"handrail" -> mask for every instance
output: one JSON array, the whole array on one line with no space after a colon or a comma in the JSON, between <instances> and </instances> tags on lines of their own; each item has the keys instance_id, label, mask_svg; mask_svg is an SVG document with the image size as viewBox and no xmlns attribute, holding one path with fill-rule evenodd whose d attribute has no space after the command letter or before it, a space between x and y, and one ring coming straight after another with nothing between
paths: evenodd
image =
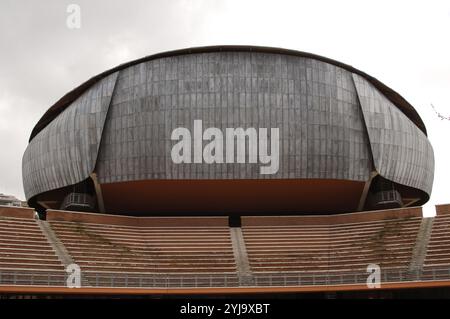
<instances>
[{"instance_id":1,"label":"handrail","mask_svg":"<svg viewBox=\"0 0 450 319\"><path fill-rule=\"evenodd\" d=\"M200 287L204 288L231 287L278 287L321 286L349 284L366 284L369 273L361 271L357 272L353 271L319 272L271 272L255 273L246 276L244 280L235 273L171 273L151 274L129 273L125 272L119 273L97 272L84 271L82 275L89 283L89 287L144 288L193 288ZM40 271L30 271L0 270L0 285L14 285L66 287L69 275L64 272ZM446 280L450 280L450 267L437 267L435 268L428 268L421 271L410 271L404 268L392 269L381 269L380 278L380 283L412 282Z\"/></svg>"}]
</instances>

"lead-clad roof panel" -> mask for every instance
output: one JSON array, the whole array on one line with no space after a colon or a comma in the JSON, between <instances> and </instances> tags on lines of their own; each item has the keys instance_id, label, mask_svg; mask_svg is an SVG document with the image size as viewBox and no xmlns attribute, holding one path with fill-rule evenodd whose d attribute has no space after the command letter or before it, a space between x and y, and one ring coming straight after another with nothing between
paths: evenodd
<instances>
[{"instance_id":1,"label":"lead-clad roof panel","mask_svg":"<svg viewBox=\"0 0 450 319\"><path fill-rule=\"evenodd\" d=\"M365 79L357 74L353 74L353 78L360 102L367 128L373 155L375 167L379 174L385 178L400 184L420 189L430 195L432 190L434 175L434 155L432 147L425 134L417 128L418 127L370 83Z\"/></svg>"},{"instance_id":2,"label":"lead-clad roof panel","mask_svg":"<svg viewBox=\"0 0 450 319\"><path fill-rule=\"evenodd\" d=\"M94 170L101 138L105 121L118 73L117 71L94 85L80 96L41 131L36 136L29 144L24 154L23 161L23 181L25 193L27 199L43 192L75 184L87 178Z\"/></svg>"},{"instance_id":3,"label":"lead-clad roof panel","mask_svg":"<svg viewBox=\"0 0 450 319\"><path fill-rule=\"evenodd\" d=\"M116 72L141 63L167 57L173 57L199 53L228 52L246 52L265 53L298 57L302 57L323 62L340 67L349 71L360 75L369 81L378 89L408 117L426 134L426 129L424 123L415 109L401 96L396 92L375 78L349 65L322 56L300 51L269 47L249 46L228 45L226 46L214 46L190 48L159 53L141 58L118 66L95 76L66 94L47 110L47 111L38 122L31 133L30 141L49 123L83 93L95 83L107 76Z\"/></svg>"},{"instance_id":4,"label":"lead-clad roof panel","mask_svg":"<svg viewBox=\"0 0 450 319\"><path fill-rule=\"evenodd\" d=\"M367 136L351 73L337 66L309 58L248 52L214 52L170 57L144 62L121 71L117 81L98 157L96 173L100 183L107 183L153 179L286 179L319 178L340 179L364 182L368 180L372 166ZM194 120L202 120L204 130L210 127L218 128L224 135L227 128L278 128L280 140L279 149L279 167L275 174L260 175L261 163L216 163L212 165L204 163L174 163L171 158L171 150L176 141L170 139L172 131L181 126L194 133ZM224 156L229 152L223 149Z\"/></svg>"}]
</instances>

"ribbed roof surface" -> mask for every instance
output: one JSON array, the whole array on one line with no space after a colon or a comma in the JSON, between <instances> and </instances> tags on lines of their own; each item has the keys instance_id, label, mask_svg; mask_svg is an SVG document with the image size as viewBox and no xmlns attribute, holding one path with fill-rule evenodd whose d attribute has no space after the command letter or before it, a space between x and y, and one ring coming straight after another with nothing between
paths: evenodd
<instances>
[{"instance_id":1,"label":"ribbed roof surface","mask_svg":"<svg viewBox=\"0 0 450 319\"><path fill-rule=\"evenodd\" d=\"M180 55L203 53L231 51L237 52L253 52L283 54L314 59L338 66L351 72L361 75L374 85L380 91L393 103L413 122L418 126L420 130L427 134L425 126L419 115L412 105L408 102L399 94L375 78L351 66L329 58L305 52L279 48L255 46L228 45L216 46L196 47L164 52L151 55L125 63L103 72L91 78L66 94L48 109L38 122L33 129L30 137L30 141L49 123L59 114L64 110L84 92L95 83L112 73L140 63L161 58Z\"/></svg>"}]
</instances>

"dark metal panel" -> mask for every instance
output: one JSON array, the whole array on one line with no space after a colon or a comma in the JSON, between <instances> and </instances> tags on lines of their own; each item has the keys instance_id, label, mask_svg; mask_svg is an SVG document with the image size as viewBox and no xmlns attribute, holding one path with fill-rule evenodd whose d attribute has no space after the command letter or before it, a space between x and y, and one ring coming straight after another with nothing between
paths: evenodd
<instances>
[{"instance_id":1,"label":"dark metal panel","mask_svg":"<svg viewBox=\"0 0 450 319\"><path fill-rule=\"evenodd\" d=\"M419 189L430 195L432 189L434 174L434 153L431 145L424 133L407 117L369 82L357 74L352 74L361 105L368 132L376 169L380 175L388 179L401 184Z\"/></svg>"},{"instance_id":2,"label":"dark metal panel","mask_svg":"<svg viewBox=\"0 0 450 319\"><path fill-rule=\"evenodd\" d=\"M130 66L120 72L105 129L97 164L97 172L100 183L149 179L250 179L273 178L326 178L364 181L368 180L371 168L371 161L367 138L357 97L350 72L334 65L308 58L280 54L253 52L213 52L166 57ZM203 120L203 128L216 127L224 132L226 128L280 128L280 166L278 172L272 175L260 175L260 164L174 164L171 159L171 149L175 142L170 140L171 132L178 127L188 127L192 133L195 119Z\"/></svg>"},{"instance_id":3,"label":"dark metal panel","mask_svg":"<svg viewBox=\"0 0 450 319\"><path fill-rule=\"evenodd\" d=\"M214 46L190 48L166 52L159 53L128 62L101 73L93 77L68 93L55 103L42 117L36 125L31 133L30 140L68 106L86 90L90 88L94 83L111 74L134 65L167 57L172 57L181 55L205 53L210 52L244 52L273 53L306 58L320 61L337 66L353 73L359 74L368 80L409 117L426 135L426 129L424 124L417 112L406 100L397 93L376 79L363 72L343 63L327 58L310 53L278 48L251 46L229 45L224 45L220 46Z\"/></svg>"},{"instance_id":4,"label":"dark metal panel","mask_svg":"<svg viewBox=\"0 0 450 319\"><path fill-rule=\"evenodd\" d=\"M113 73L93 86L76 100L66 109L61 113L32 140L25 151L23 159L23 180L26 198L29 199L37 194L77 183L87 178L94 169L105 121L118 73Z\"/></svg>"}]
</instances>

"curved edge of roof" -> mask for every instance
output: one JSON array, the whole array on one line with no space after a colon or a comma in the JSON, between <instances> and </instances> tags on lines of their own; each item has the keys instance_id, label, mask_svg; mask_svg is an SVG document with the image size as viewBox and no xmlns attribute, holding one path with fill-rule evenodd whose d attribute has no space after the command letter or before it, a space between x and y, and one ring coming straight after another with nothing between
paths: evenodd
<instances>
[{"instance_id":1,"label":"curved edge of roof","mask_svg":"<svg viewBox=\"0 0 450 319\"><path fill-rule=\"evenodd\" d=\"M282 54L310 58L325 62L342 68L359 75L365 78L379 90L395 105L427 136L427 133L425 125L418 113L410 103L405 100L402 96L375 78L358 69L344 63L325 57L311 53L288 49L271 47L240 45L220 45L218 46L210 46L186 48L158 53L127 62L105 71L91 78L66 94L49 108L40 119L31 132L30 141L58 115L63 111L84 92L95 83L107 76L115 72L140 63L161 58L182 55L201 53L222 52L230 51L239 52L253 52Z\"/></svg>"}]
</instances>

